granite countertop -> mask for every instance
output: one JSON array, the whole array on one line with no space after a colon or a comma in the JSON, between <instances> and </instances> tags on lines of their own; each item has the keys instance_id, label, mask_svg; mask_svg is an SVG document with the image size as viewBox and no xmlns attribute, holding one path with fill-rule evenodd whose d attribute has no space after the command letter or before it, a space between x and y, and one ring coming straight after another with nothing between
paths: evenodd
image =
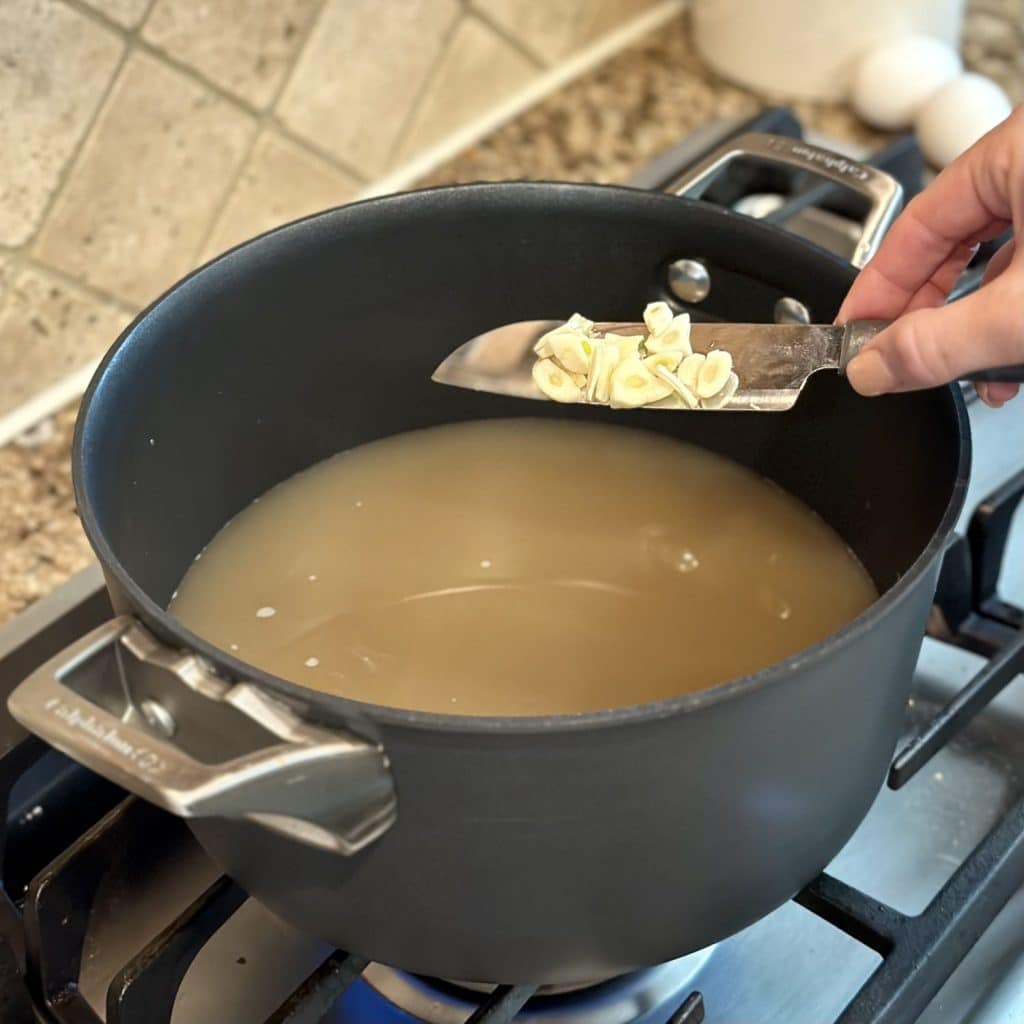
<instances>
[{"instance_id":1,"label":"granite countertop","mask_svg":"<svg viewBox=\"0 0 1024 1024\"><path fill-rule=\"evenodd\" d=\"M424 179L422 185L508 178L558 179L610 183L623 181L651 158L709 119L750 115L773 100L727 83L707 69L694 53L684 18L635 44L501 128ZM93 559L76 516L70 481L70 447L76 409L73 405L0 451L0 624L83 568ZM964 56L968 66L998 79L1017 103L1024 97L1024 0L971 0L964 35ZM885 137L865 127L845 106L797 102L793 107L803 123L831 136L877 146Z\"/></svg>"}]
</instances>

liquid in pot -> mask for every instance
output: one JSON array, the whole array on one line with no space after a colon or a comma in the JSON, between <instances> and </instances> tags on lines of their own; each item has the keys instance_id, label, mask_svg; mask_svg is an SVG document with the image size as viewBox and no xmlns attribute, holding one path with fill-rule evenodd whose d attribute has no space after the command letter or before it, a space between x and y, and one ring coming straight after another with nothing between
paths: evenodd
<instances>
[{"instance_id":1,"label":"liquid in pot","mask_svg":"<svg viewBox=\"0 0 1024 1024\"><path fill-rule=\"evenodd\" d=\"M796 499L737 464L698 448L643 431L586 423L516 419L453 424L396 436L337 455L278 485L225 526L188 571L170 608L187 627L247 662L304 686L375 704L466 715L534 715L591 711L647 702L703 689L764 667L822 639L862 611L878 596L867 573L836 532Z\"/></svg>"}]
</instances>

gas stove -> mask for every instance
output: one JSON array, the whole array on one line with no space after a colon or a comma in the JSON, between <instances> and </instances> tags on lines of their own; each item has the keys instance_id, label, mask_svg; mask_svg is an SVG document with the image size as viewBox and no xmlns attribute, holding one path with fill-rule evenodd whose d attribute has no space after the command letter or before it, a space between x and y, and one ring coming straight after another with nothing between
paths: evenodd
<instances>
[{"instance_id":1,"label":"gas stove","mask_svg":"<svg viewBox=\"0 0 1024 1024\"><path fill-rule=\"evenodd\" d=\"M561 992L518 986L489 989L416 976L325 946L279 921L215 868L181 821L126 794L26 734L0 711L0 788L7 808L0 834L0 1017L3 1024L388 1024L532 1024L943 1024L1010 1024L1024 1015L1024 811L1024 548L1024 513L1015 513L1024 494L1024 399L997 411L970 403L975 463L964 514L949 548L907 711L905 735L885 787L859 830L827 870L787 905L720 945L632 975ZM111 614L96 565L0 630L0 698L36 666ZM763 183L750 183L744 195L730 203L750 215L781 218L787 228L848 257L859 231L842 198L819 193L814 206L788 200ZM633 184L662 187L732 132L755 130L795 135L801 128L787 111L769 110L746 124L714 124L644 168ZM871 158L914 192L922 185L922 162L911 140L903 139ZM983 251L961 285L971 288L986 257ZM480 921L481 929L501 927L501 921Z\"/></svg>"}]
</instances>

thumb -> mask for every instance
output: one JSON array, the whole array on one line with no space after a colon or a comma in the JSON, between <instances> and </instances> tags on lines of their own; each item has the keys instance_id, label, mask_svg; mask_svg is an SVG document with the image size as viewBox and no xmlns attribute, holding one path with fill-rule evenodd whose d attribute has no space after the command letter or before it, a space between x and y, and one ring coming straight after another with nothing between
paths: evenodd
<instances>
[{"instance_id":1,"label":"thumb","mask_svg":"<svg viewBox=\"0 0 1024 1024\"><path fill-rule=\"evenodd\" d=\"M1024 274L1011 272L1002 275L973 294L943 307L918 309L903 315L876 336L848 366L846 374L855 390L867 396L932 387L951 382L972 371L1024 362Z\"/></svg>"}]
</instances>

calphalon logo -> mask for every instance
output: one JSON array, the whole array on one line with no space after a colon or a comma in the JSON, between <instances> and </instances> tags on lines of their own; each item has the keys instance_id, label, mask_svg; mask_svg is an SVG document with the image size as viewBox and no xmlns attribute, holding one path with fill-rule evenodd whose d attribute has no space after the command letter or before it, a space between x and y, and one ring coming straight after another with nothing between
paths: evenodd
<instances>
[{"instance_id":1,"label":"calphalon logo","mask_svg":"<svg viewBox=\"0 0 1024 1024\"><path fill-rule=\"evenodd\" d=\"M77 707L70 705L55 697L45 701L44 708L70 726L88 734L104 746L113 750L144 772L159 775L166 767L165 762L153 751L143 746L137 746L120 735L116 727L109 727L98 720L94 714L82 711Z\"/></svg>"},{"instance_id":2,"label":"calphalon logo","mask_svg":"<svg viewBox=\"0 0 1024 1024\"><path fill-rule=\"evenodd\" d=\"M821 150L804 143L792 143L788 141L769 140L771 147L781 151L790 151L814 163L819 164L838 173L846 175L860 181L868 180L869 172L859 165L848 160L844 157Z\"/></svg>"}]
</instances>

